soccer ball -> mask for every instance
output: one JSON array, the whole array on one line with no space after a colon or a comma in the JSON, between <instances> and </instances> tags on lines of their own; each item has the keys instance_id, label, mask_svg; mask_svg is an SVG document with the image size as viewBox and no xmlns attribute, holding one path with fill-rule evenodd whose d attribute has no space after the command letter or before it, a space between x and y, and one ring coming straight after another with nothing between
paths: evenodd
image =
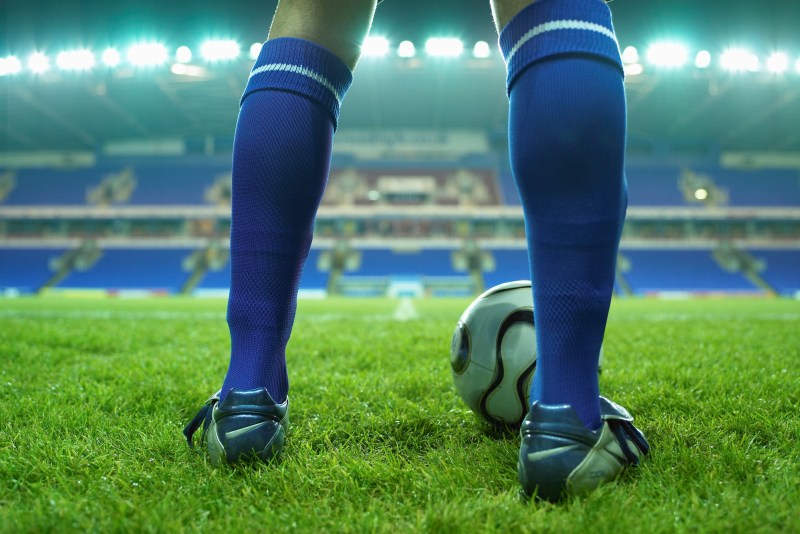
<instances>
[{"instance_id":1,"label":"soccer ball","mask_svg":"<svg viewBox=\"0 0 800 534\"><path fill-rule=\"evenodd\" d=\"M518 427L528 411L530 387L536 364L536 348L531 281L515 281L498 285L488 290L475 299L464 312L458 322L452 339L450 360L453 380L459 394L469 408L484 420L496 425Z\"/></svg>"},{"instance_id":2,"label":"soccer ball","mask_svg":"<svg viewBox=\"0 0 800 534\"><path fill-rule=\"evenodd\" d=\"M474 300L463 313L454 331L451 346L451 370L456 389L469 408L484 420L494 424L519 425L527 412L530 386L536 363L536 352L531 283L527 281L513 281L496 286L486 291Z\"/></svg>"}]
</instances>

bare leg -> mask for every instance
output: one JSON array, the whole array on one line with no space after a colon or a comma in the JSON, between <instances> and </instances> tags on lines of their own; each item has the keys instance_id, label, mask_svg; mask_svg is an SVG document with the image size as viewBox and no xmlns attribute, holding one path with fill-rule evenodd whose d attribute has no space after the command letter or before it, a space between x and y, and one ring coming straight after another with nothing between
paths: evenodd
<instances>
[{"instance_id":1,"label":"bare leg","mask_svg":"<svg viewBox=\"0 0 800 534\"><path fill-rule=\"evenodd\" d=\"M283 37L293 37L300 38L320 44L332 52L345 62L352 71L355 67L361 52L361 45L368 33L374 16L377 0L280 0L269 33L268 40Z\"/></svg>"},{"instance_id":2,"label":"bare leg","mask_svg":"<svg viewBox=\"0 0 800 534\"><path fill-rule=\"evenodd\" d=\"M491 0L491 7L496 29L499 35L501 31L515 15L528 5L534 2L532 0Z\"/></svg>"}]
</instances>

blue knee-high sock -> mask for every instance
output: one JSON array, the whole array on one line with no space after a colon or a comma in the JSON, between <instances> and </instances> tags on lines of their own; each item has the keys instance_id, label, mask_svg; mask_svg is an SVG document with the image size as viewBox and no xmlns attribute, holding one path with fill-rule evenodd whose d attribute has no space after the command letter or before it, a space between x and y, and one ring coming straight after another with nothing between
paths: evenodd
<instances>
[{"instance_id":1,"label":"blue knee-high sock","mask_svg":"<svg viewBox=\"0 0 800 534\"><path fill-rule=\"evenodd\" d=\"M509 139L511 164L524 207L534 298L534 315L537 337L537 364L530 399L547 404L571 404L588 428L600 426L598 362L613 286L616 256L627 202L627 190L623 171L626 128L626 114L621 61L608 7L599 0L540 0L521 11L501 33L500 41L508 66L510 106Z\"/></svg>"},{"instance_id":2,"label":"blue knee-high sock","mask_svg":"<svg viewBox=\"0 0 800 534\"><path fill-rule=\"evenodd\" d=\"M302 39L283 38L266 41L254 66L243 97L234 140L231 245L231 284L227 316L231 339L231 359L221 394L223 398L232 389L266 388L277 402L284 400L289 390L284 351L294 322L298 284L311 242L315 217L329 172L332 141L338 118L340 104L352 80L351 72L341 60L323 47Z\"/></svg>"}]
</instances>

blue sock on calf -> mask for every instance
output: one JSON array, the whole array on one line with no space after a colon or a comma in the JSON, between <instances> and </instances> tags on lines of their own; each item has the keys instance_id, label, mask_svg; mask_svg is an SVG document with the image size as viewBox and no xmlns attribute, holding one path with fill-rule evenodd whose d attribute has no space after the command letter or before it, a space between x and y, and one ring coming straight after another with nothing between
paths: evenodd
<instances>
[{"instance_id":1,"label":"blue sock on calf","mask_svg":"<svg viewBox=\"0 0 800 534\"><path fill-rule=\"evenodd\" d=\"M234 141L231 246L231 284L227 316L231 339L231 359L221 394L223 399L231 389L252 389L264 386L277 402L283 402L288 392L285 351L295 316L298 284L311 242L315 217L326 184L330 163L332 141L338 118L340 104L352 80L352 73L341 60L323 47L302 39L282 38L266 41L254 66L243 97Z\"/></svg>"},{"instance_id":2,"label":"blue sock on calf","mask_svg":"<svg viewBox=\"0 0 800 534\"><path fill-rule=\"evenodd\" d=\"M596 428L601 424L597 367L614 281L616 255L627 202L627 190L624 175L624 151L626 131L626 113L621 60L608 7L599 0L541 0L523 9L503 30L499 40L507 63L510 104L509 141L512 168L524 208L534 296L534 314L537 337L537 365L530 398L546 404L571 404L587 427Z\"/></svg>"}]
</instances>

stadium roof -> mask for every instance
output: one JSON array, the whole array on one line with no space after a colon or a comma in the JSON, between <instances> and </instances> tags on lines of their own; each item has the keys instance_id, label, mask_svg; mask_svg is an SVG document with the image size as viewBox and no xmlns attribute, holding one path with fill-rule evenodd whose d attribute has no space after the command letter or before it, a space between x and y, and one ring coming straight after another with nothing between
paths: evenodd
<instances>
[{"instance_id":1,"label":"stadium roof","mask_svg":"<svg viewBox=\"0 0 800 534\"><path fill-rule=\"evenodd\" d=\"M160 0L82 0L78 3L59 0L27 0L3 3L0 11L0 51L1 56L3 45L14 43L43 46L65 38L98 46L122 37L133 38L148 34L178 41L217 32L229 34L244 41L263 40L277 0L238 0L234 2L221 2L217 0L196 0L192 2L167 2ZM639 42L663 38L668 34L695 41L705 40L727 46L730 39L754 39L753 46L785 43L796 38L800 17L800 3L795 0L771 0L767 3L748 0L613 0L611 5L617 30L622 41ZM456 32L462 38L490 40L495 37L488 0L385 0L378 10L373 28L376 32L418 41L432 34Z\"/></svg>"},{"instance_id":2,"label":"stadium roof","mask_svg":"<svg viewBox=\"0 0 800 534\"><path fill-rule=\"evenodd\" d=\"M201 67L204 74L197 77L173 74L168 68L142 74L131 68L93 73L54 72L45 76L0 77L0 149L10 151L37 149L93 149L110 141L149 138L229 138L233 135L240 96L250 67L243 61L232 67ZM759 149L800 150L800 75L777 76L769 73L653 72L627 78L631 138L689 145L710 145L733 149ZM466 58L452 60L379 58L363 60L342 111L341 128L477 128L503 132L508 117L504 82L504 67L495 54L495 59L481 60Z\"/></svg>"}]
</instances>

